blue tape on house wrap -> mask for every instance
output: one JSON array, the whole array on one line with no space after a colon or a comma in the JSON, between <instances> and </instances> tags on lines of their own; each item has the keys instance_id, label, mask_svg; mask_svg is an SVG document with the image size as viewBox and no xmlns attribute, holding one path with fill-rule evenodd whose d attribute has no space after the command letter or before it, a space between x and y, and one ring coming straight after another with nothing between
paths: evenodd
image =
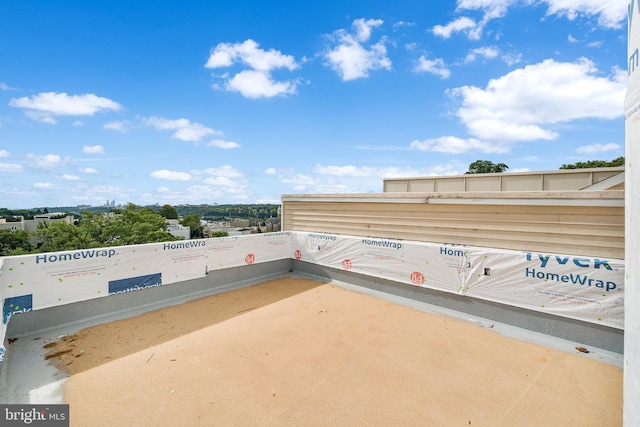
<instances>
[{"instance_id":1,"label":"blue tape on house wrap","mask_svg":"<svg viewBox=\"0 0 640 427\"><path fill-rule=\"evenodd\" d=\"M13 314L31 311L33 307L33 297L32 293L27 295L17 296L8 298L4 300L3 309L3 323L6 325Z\"/></svg>"}]
</instances>

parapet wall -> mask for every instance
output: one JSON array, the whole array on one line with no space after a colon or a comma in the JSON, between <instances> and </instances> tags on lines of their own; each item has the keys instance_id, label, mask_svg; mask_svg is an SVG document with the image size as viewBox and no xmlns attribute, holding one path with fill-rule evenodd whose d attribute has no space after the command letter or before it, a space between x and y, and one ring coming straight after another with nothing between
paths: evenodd
<instances>
[{"instance_id":1,"label":"parapet wall","mask_svg":"<svg viewBox=\"0 0 640 427\"><path fill-rule=\"evenodd\" d=\"M624 167L607 167L601 168L571 169L533 172L469 174L454 176L430 176L424 177L390 178L384 179L383 192L467 192L490 191L494 192L533 191L541 192L583 190L625 190Z\"/></svg>"},{"instance_id":2,"label":"parapet wall","mask_svg":"<svg viewBox=\"0 0 640 427\"><path fill-rule=\"evenodd\" d=\"M214 288L255 277L288 272L292 265L312 265L323 271L338 271L347 276L370 278L371 283L386 282L417 289L427 289L432 295L455 296L456 300L477 301L517 308L520 313L537 313L592 327L595 332L605 329L621 332L623 328L624 262L620 260L550 253L522 252L468 246L302 232L281 232L254 235L61 252L0 258L0 297L3 309L3 320L0 326L0 340L4 342L7 326L12 317L27 312L43 310L65 312L69 322L84 316L99 315L99 310L118 311L120 306L144 305L166 292L166 298L179 298L181 293L205 294ZM38 330L38 315L31 313L21 323L19 333ZM97 300L110 303L93 304Z\"/></svg>"}]
</instances>

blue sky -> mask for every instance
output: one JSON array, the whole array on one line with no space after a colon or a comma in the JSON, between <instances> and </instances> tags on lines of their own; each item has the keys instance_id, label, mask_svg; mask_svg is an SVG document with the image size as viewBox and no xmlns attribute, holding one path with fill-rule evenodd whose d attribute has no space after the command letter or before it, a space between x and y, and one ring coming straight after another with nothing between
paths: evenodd
<instances>
[{"instance_id":1,"label":"blue sky","mask_svg":"<svg viewBox=\"0 0 640 427\"><path fill-rule=\"evenodd\" d=\"M278 203L282 194L381 192L384 177L463 174L470 163L478 159L507 163L510 172L558 169L562 164L595 159L610 160L624 154L623 100L626 87L627 0L483 0L271 2L173 1L21 1L4 2L0 15L0 207L15 208L104 204L108 200L134 204Z\"/></svg>"}]
</instances>

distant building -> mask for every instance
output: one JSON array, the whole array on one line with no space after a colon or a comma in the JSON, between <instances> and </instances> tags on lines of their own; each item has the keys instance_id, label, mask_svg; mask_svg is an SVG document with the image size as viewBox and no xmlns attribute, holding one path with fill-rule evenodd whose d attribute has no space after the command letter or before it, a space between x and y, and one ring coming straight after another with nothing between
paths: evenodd
<instances>
[{"instance_id":1,"label":"distant building","mask_svg":"<svg viewBox=\"0 0 640 427\"><path fill-rule=\"evenodd\" d=\"M281 225L281 220L280 215L276 218L270 218L266 220L265 221L266 227L266 231L270 232L279 231L280 231Z\"/></svg>"},{"instance_id":2,"label":"distant building","mask_svg":"<svg viewBox=\"0 0 640 427\"><path fill-rule=\"evenodd\" d=\"M35 215L33 220L25 220L25 231L35 231L39 223L44 222L57 222L62 221L66 222L70 224L74 224L75 220L75 216L66 213L60 212L55 212L49 213Z\"/></svg>"},{"instance_id":3,"label":"distant building","mask_svg":"<svg viewBox=\"0 0 640 427\"><path fill-rule=\"evenodd\" d=\"M247 219L235 219L230 222L231 227L245 228L250 226L250 221Z\"/></svg>"},{"instance_id":4,"label":"distant building","mask_svg":"<svg viewBox=\"0 0 640 427\"><path fill-rule=\"evenodd\" d=\"M190 240L190 227L179 224L179 221L175 219L166 219L167 227L167 231L171 234L176 237L180 237L186 240Z\"/></svg>"},{"instance_id":5,"label":"distant building","mask_svg":"<svg viewBox=\"0 0 640 427\"><path fill-rule=\"evenodd\" d=\"M17 217L5 218L0 218L0 229L8 229L12 231L17 231L24 230L24 218L21 216L15 216Z\"/></svg>"}]
</instances>

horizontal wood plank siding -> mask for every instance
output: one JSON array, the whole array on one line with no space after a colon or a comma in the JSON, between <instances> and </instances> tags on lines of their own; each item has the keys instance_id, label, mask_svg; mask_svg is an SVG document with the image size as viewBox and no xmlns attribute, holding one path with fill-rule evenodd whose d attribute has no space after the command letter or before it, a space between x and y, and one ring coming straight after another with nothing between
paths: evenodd
<instances>
[{"instance_id":1,"label":"horizontal wood plank siding","mask_svg":"<svg viewBox=\"0 0 640 427\"><path fill-rule=\"evenodd\" d=\"M595 257L624 259L624 206L571 206L524 204L514 205L470 204L442 204L389 202L382 199L378 202L370 200L366 202L314 200L309 196L296 200L283 200L283 230L341 234L368 237L390 238L438 243L450 243L524 251L567 254Z\"/></svg>"}]
</instances>

